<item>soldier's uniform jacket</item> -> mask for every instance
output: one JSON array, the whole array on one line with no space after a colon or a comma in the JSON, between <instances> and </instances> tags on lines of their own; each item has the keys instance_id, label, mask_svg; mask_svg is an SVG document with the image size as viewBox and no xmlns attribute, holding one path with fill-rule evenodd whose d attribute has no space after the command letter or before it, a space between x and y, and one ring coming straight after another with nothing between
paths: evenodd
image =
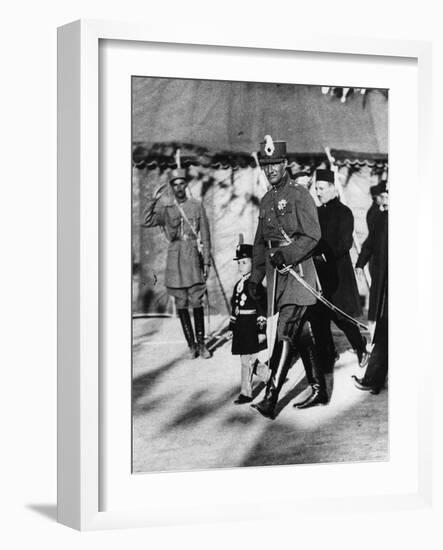
<instances>
[{"instance_id":1,"label":"soldier's uniform jacket","mask_svg":"<svg viewBox=\"0 0 443 550\"><path fill-rule=\"evenodd\" d=\"M277 250L281 250L284 256L286 264L292 264L296 269L312 287L316 288L316 276L313 261L310 255L317 244L321 235L316 206L312 197L309 192L304 186L293 183L286 172L280 185L271 189L263 198L260 206L259 221L254 241L253 256L253 266L250 280L257 283L261 282L266 274L268 294L268 309L270 314L272 303L272 298L274 270L270 262L270 255ZM279 308L284 305L311 305L316 302L316 298L289 274L283 275L277 273L277 283L275 291L275 306ZM286 244L283 234L279 228L279 224L291 240L291 244Z\"/></svg>"},{"instance_id":2,"label":"soldier's uniform jacket","mask_svg":"<svg viewBox=\"0 0 443 550\"><path fill-rule=\"evenodd\" d=\"M196 235L200 237L204 265L210 265L210 233L208 220L202 203L194 198L189 198L180 205L190 223L192 228L182 216L174 198L161 198L158 200L154 199L148 200L144 214L144 226L149 227L160 226L164 228L169 243L165 276L165 286L173 288L186 288L198 283L205 283L201 265Z\"/></svg>"},{"instance_id":3,"label":"soldier's uniform jacket","mask_svg":"<svg viewBox=\"0 0 443 550\"><path fill-rule=\"evenodd\" d=\"M251 354L258 352L261 348L258 341L258 334L266 334L266 294L262 287L261 299L255 300L251 297L249 291L249 284L250 274L244 276L236 283L231 300L231 305L232 311L229 328L233 331L232 348L232 354L237 355Z\"/></svg>"}]
</instances>

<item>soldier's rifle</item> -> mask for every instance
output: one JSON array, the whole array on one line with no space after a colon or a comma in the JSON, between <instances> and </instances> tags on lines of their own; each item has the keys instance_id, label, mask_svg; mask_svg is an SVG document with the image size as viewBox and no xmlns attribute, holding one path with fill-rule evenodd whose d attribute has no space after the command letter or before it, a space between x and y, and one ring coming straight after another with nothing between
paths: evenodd
<instances>
[{"instance_id":1,"label":"soldier's rifle","mask_svg":"<svg viewBox=\"0 0 443 550\"><path fill-rule=\"evenodd\" d=\"M221 291L228 314L230 315L230 305L223 286L217 266L213 255L211 251L209 253L209 257L218 283ZM206 293L208 308L209 312L209 297L207 289ZM197 236L197 241L201 247L201 242L199 236ZM188 187L190 196L192 197L192 192ZM195 230L191 227L191 228L195 234Z\"/></svg>"}]
</instances>

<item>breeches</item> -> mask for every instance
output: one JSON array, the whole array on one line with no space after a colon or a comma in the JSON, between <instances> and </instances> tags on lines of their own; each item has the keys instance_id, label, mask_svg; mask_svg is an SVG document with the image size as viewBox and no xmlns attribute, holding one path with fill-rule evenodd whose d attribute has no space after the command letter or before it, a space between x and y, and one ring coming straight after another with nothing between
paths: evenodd
<instances>
[{"instance_id":1,"label":"breeches","mask_svg":"<svg viewBox=\"0 0 443 550\"><path fill-rule=\"evenodd\" d=\"M293 344L298 334L302 324L302 320L308 306L293 305L286 305L281 307L279 311L279 315L277 327L277 341L286 340Z\"/></svg>"},{"instance_id":2,"label":"breeches","mask_svg":"<svg viewBox=\"0 0 443 550\"><path fill-rule=\"evenodd\" d=\"M176 307L177 309L181 309L191 307L193 308L202 307L203 303L204 296L206 289L206 283L198 283L190 287L182 288L177 288L167 287L168 294L175 299Z\"/></svg>"}]
</instances>

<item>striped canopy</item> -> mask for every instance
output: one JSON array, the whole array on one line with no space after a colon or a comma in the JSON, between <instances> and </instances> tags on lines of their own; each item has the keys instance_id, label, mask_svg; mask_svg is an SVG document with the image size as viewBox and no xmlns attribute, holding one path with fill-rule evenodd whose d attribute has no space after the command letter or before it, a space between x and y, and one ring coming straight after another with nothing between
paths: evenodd
<instances>
[{"instance_id":1,"label":"striped canopy","mask_svg":"<svg viewBox=\"0 0 443 550\"><path fill-rule=\"evenodd\" d=\"M354 162L386 160L388 149L388 103L386 90L367 90L364 95L357 91L348 95L343 103L336 93L324 95L321 86L174 79L146 77L133 77L133 145L144 145L150 156L166 144L171 144L195 151L195 156L229 154L246 158L259 149L259 144L265 134L271 134L275 140L286 140L289 155L313 156L324 155L325 146L333 149L338 159Z\"/></svg>"}]
</instances>

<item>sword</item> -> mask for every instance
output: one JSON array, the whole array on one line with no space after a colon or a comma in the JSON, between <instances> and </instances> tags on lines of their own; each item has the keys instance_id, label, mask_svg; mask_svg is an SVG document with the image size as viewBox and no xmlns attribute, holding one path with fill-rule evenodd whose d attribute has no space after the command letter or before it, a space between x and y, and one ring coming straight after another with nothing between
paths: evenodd
<instances>
[{"instance_id":1,"label":"sword","mask_svg":"<svg viewBox=\"0 0 443 550\"><path fill-rule=\"evenodd\" d=\"M367 331L369 331L368 327L343 311L328 300L318 291L315 289L308 283L295 271L291 265L289 266L285 266L283 269L279 270L278 269L279 273L284 274L289 273L293 277L305 288L312 294L321 302L334 312L339 314L344 317L355 325Z\"/></svg>"},{"instance_id":2,"label":"sword","mask_svg":"<svg viewBox=\"0 0 443 550\"><path fill-rule=\"evenodd\" d=\"M269 365L275 343L277 329L277 325L279 313L275 311L275 303L277 280L277 271L274 267L272 281L271 304L271 314L269 318L267 326L268 358L268 363Z\"/></svg>"},{"instance_id":3,"label":"sword","mask_svg":"<svg viewBox=\"0 0 443 550\"><path fill-rule=\"evenodd\" d=\"M219 347L232 339L232 335L225 333L217 337L211 344L207 345L207 349L212 352L213 351L218 347Z\"/></svg>"}]
</instances>

